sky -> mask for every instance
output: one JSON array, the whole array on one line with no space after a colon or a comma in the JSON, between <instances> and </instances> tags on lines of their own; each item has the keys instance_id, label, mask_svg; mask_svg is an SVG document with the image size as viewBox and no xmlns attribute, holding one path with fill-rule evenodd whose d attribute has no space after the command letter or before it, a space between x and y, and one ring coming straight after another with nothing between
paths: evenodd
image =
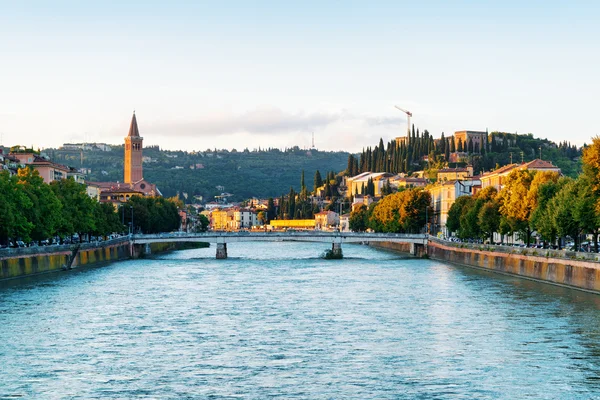
<instances>
[{"instance_id":1,"label":"sky","mask_svg":"<svg viewBox=\"0 0 600 400\"><path fill-rule=\"evenodd\" d=\"M485 130L534 134L538 137L581 145L600 133L597 121L600 86L600 2L594 1L340 1L229 1L225 2L203 1L0 1L0 144L7 146L20 144L37 148L56 147L69 142L99 142L123 144L134 109L145 146L154 145L173 150L310 147L313 132L317 149L355 151L406 134L407 118L395 105L413 112L412 123L436 137L462 130Z\"/></svg>"}]
</instances>

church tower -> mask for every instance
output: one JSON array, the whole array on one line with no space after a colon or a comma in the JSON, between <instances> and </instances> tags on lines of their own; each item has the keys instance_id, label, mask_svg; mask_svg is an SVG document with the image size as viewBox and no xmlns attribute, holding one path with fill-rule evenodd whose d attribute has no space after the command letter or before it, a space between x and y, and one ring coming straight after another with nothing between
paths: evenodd
<instances>
[{"instance_id":1,"label":"church tower","mask_svg":"<svg viewBox=\"0 0 600 400\"><path fill-rule=\"evenodd\" d=\"M143 179L142 160L142 146L143 138L140 137L135 112L134 113L131 122L128 135L125 139L124 177L124 183L134 183Z\"/></svg>"}]
</instances>

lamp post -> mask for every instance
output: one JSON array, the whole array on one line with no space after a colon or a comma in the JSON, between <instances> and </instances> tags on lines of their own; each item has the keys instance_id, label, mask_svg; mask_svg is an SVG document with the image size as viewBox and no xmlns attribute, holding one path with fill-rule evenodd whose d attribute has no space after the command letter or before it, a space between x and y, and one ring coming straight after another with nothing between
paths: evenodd
<instances>
[{"instance_id":1,"label":"lamp post","mask_svg":"<svg viewBox=\"0 0 600 400\"><path fill-rule=\"evenodd\" d=\"M131 234L134 234L134 221L133 206L130 206L131 214Z\"/></svg>"}]
</instances>

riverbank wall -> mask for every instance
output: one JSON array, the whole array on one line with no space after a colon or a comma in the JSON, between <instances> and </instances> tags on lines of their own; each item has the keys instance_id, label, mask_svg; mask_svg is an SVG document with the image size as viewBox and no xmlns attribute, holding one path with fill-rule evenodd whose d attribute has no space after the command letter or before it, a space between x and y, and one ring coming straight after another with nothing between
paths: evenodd
<instances>
[{"instance_id":1,"label":"riverbank wall","mask_svg":"<svg viewBox=\"0 0 600 400\"><path fill-rule=\"evenodd\" d=\"M524 278L557 285L570 287L600 294L600 263L597 255L539 249L517 248L503 248L494 246L448 243L431 237L422 255L427 254L428 258L461 265ZM380 248L403 252L408 252L410 247L406 244L394 243L381 243L373 246Z\"/></svg>"},{"instance_id":2,"label":"riverbank wall","mask_svg":"<svg viewBox=\"0 0 600 400\"><path fill-rule=\"evenodd\" d=\"M0 280L10 279L57 271L79 267L95 265L130 258L130 246L128 238L120 238L106 242L74 244L70 245L5 249L0 253Z\"/></svg>"},{"instance_id":3,"label":"riverbank wall","mask_svg":"<svg viewBox=\"0 0 600 400\"><path fill-rule=\"evenodd\" d=\"M109 241L93 243L84 243L76 245L70 245L5 249L0 250L0 281L40 274L87 266L97 266L111 262L133 258L138 258L169 251L209 246L208 243L201 244L195 243L154 243L147 246L132 246L130 240L126 237Z\"/></svg>"}]
</instances>

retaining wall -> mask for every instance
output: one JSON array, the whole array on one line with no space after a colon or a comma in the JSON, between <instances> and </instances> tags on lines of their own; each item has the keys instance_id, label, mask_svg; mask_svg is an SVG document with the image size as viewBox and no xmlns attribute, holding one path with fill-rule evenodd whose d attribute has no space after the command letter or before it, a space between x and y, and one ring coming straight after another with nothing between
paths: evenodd
<instances>
[{"instance_id":1,"label":"retaining wall","mask_svg":"<svg viewBox=\"0 0 600 400\"><path fill-rule=\"evenodd\" d=\"M0 280L9 279L62 270L70 264L72 268L104 263L129 258L131 253L128 239L119 239L111 242L89 243L81 244L75 258L70 262L76 245L64 246L36 247L20 249L12 249L0 253Z\"/></svg>"},{"instance_id":2,"label":"retaining wall","mask_svg":"<svg viewBox=\"0 0 600 400\"><path fill-rule=\"evenodd\" d=\"M576 256L565 254L563 258L555 256L563 256L562 252L549 252L544 250L524 249L505 251L495 251L494 247L478 246L482 249L471 246L461 247L455 244L447 244L436 239L431 239L428 243L426 251L428 256L432 259L440 260L499 273L507 274L548 283L580 289L600 294L600 263L586 259L583 253L578 260ZM393 243L382 243L375 246L397 251L409 252L410 248L407 244Z\"/></svg>"}]
</instances>

